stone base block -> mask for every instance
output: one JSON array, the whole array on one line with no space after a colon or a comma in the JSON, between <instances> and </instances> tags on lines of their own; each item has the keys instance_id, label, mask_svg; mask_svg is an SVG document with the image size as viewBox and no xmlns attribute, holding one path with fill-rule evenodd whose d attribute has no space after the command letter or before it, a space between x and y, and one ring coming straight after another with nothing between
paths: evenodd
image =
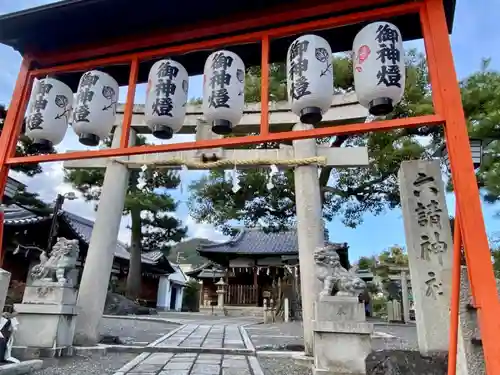
<instances>
[{"instance_id":1,"label":"stone base block","mask_svg":"<svg viewBox=\"0 0 500 375\"><path fill-rule=\"evenodd\" d=\"M315 302L315 321L365 321L366 317L364 309L364 304L359 302L358 297L338 296L321 296L318 302Z\"/></svg>"},{"instance_id":2,"label":"stone base block","mask_svg":"<svg viewBox=\"0 0 500 375\"><path fill-rule=\"evenodd\" d=\"M371 335L373 331L373 325L365 322L352 322L313 321L314 339L314 357L313 374L346 375L362 375L366 374L365 359L371 351Z\"/></svg>"},{"instance_id":3,"label":"stone base block","mask_svg":"<svg viewBox=\"0 0 500 375\"><path fill-rule=\"evenodd\" d=\"M19 322L18 330L15 334L14 345L36 348L44 348L67 347L72 346L75 328L76 314L76 307L72 305L59 305L27 304L14 304L14 310L17 314L17 318Z\"/></svg>"},{"instance_id":4,"label":"stone base block","mask_svg":"<svg viewBox=\"0 0 500 375\"><path fill-rule=\"evenodd\" d=\"M76 305L77 293L75 289L68 287L62 287L55 283L50 283L46 285L38 285L26 286L23 297L23 304L27 304L32 303L36 304L59 305Z\"/></svg>"},{"instance_id":5,"label":"stone base block","mask_svg":"<svg viewBox=\"0 0 500 375\"><path fill-rule=\"evenodd\" d=\"M7 295L10 282L11 274L11 273L1 268L0 269L0 311L3 311Z\"/></svg>"},{"instance_id":6,"label":"stone base block","mask_svg":"<svg viewBox=\"0 0 500 375\"><path fill-rule=\"evenodd\" d=\"M48 358L69 357L75 355L76 351L74 347L69 347L43 348L39 348L20 346L14 346L12 349L12 353L13 357L22 360L30 360L42 358Z\"/></svg>"}]
</instances>

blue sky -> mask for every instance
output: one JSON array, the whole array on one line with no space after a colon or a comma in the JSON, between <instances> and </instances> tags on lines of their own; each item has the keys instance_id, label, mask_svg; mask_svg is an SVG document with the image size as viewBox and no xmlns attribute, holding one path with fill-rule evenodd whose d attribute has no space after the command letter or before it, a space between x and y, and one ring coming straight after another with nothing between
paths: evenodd
<instances>
[{"instance_id":1,"label":"blue sky","mask_svg":"<svg viewBox=\"0 0 500 375\"><path fill-rule=\"evenodd\" d=\"M491 68L500 70L500 28L498 28L498 14L500 14L500 2L496 0L481 0L481 7L473 0L457 0L454 29L451 38L458 78L463 78L478 69L482 58L487 57L492 58ZM335 242L347 242L350 246L350 256L353 261L360 256L374 254L394 244L405 245L404 232L401 211L397 209L380 216L365 215L364 223L356 229L345 228L338 220L328 224L331 240ZM9 103L20 62L20 56L8 47L0 45L0 103ZM55 194L68 188L62 181L61 166L57 163L50 163L43 175L29 181L24 178L31 190L38 190L44 198L51 199ZM189 225L191 236L205 236L215 239L222 238L211 226L196 223L189 217L186 205L182 201L176 214ZM18 0L14 1L0 0L0 14L6 13L52 2L41 0ZM492 235L500 231L500 219L495 218L495 213L500 211L500 207L484 204L483 209L488 233ZM65 208L88 217L93 217L93 210L82 203L69 202ZM183 193L179 190L173 192L174 196L184 202L186 197L187 184L200 176L200 172L190 172L184 179ZM201 77L193 77L190 81L190 97L201 97ZM68 140L65 140L62 149L69 149L77 147L76 138L68 133ZM144 102L144 87L139 87L135 102ZM423 42L415 41L406 45L423 51ZM126 218L122 224L121 239L127 240ZM451 214L454 210L454 196L448 196L448 207ZM121 90L121 101L125 99L126 90ZM54 187L54 178L62 182L59 186ZM176 142L183 142L187 138L177 137Z\"/></svg>"}]
</instances>

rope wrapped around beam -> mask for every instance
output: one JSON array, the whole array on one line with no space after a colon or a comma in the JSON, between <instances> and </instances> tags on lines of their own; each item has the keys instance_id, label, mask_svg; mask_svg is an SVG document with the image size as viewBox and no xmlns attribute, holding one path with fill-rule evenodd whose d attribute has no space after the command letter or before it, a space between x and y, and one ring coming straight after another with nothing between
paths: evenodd
<instances>
[{"instance_id":1,"label":"rope wrapped around beam","mask_svg":"<svg viewBox=\"0 0 500 375\"><path fill-rule=\"evenodd\" d=\"M185 166L189 169L212 169L225 167L244 166L256 166L273 165L287 167L294 167L315 164L319 166L325 166L327 161L325 157L316 156L307 158L278 160L274 159L257 159L239 160L225 159L208 162L189 161L179 158L174 158L170 160L161 162L144 162L143 165L157 169L168 168L174 166ZM117 159L112 160L118 163L125 165L138 164L135 162L130 162Z\"/></svg>"}]
</instances>

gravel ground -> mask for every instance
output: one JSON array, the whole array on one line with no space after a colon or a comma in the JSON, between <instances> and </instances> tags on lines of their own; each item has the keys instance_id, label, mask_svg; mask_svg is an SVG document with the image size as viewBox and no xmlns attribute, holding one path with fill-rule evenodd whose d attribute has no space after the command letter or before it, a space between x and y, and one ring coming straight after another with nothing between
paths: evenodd
<instances>
[{"instance_id":1,"label":"gravel ground","mask_svg":"<svg viewBox=\"0 0 500 375\"><path fill-rule=\"evenodd\" d=\"M100 335L117 336L125 343L129 344L148 343L152 342L176 328L180 325L157 322L151 322L126 319L122 319L118 318L102 318L99 329Z\"/></svg>"},{"instance_id":2,"label":"gravel ground","mask_svg":"<svg viewBox=\"0 0 500 375\"><path fill-rule=\"evenodd\" d=\"M441 375L446 373L446 359L440 358L428 358L421 357L419 353L414 351L386 351L382 352L373 352L367 359L367 368L368 374L395 374L394 368L398 368L397 374L416 374ZM259 357L259 361L264 375L312 375L311 365L290 358L268 357ZM396 367L387 366L390 362ZM379 367L382 363L386 366Z\"/></svg>"},{"instance_id":3,"label":"gravel ground","mask_svg":"<svg viewBox=\"0 0 500 375\"><path fill-rule=\"evenodd\" d=\"M303 364L300 364L292 359L288 358L272 357L259 357L259 362L263 371L264 375L311 375L312 373L311 369L307 366Z\"/></svg>"},{"instance_id":4,"label":"gravel ground","mask_svg":"<svg viewBox=\"0 0 500 375\"><path fill-rule=\"evenodd\" d=\"M303 328L301 322L290 322L288 323L263 324L247 327L245 327L253 343L257 350L292 350L296 351L303 350L297 347L303 346ZM374 331L389 334L396 337L390 338L373 338L372 345L374 350L382 350L386 349L395 350L417 350L418 346L416 328L414 325L405 326L401 325L375 324Z\"/></svg>"},{"instance_id":5,"label":"gravel ground","mask_svg":"<svg viewBox=\"0 0 500 375\"><path fill-rule=\"evenodd\" d=\"M128 362L137 356L137 354L123 353L110 353L106 355L95 354L90 356L80 356L55 359L44 359L44 368L40 370L30 373L33 375L94 375L113 374L115 372Z\"/></svg>"},{"instance_id":6,"label":"gravel ground","mask_svg":"<svg viewBox=\"0 0 500 375\"><path fill-rule=\"evenodd\" d=\"M383 350L387 349L392 350L418 350L418 339L415 325L410 325L406 326L402 325L376 324L374 327L374 331L387 333L395 336L395 338L387 339L382 339L378 338L372 340L372 346L374 350Z\"/></svg>"}]
</instances>

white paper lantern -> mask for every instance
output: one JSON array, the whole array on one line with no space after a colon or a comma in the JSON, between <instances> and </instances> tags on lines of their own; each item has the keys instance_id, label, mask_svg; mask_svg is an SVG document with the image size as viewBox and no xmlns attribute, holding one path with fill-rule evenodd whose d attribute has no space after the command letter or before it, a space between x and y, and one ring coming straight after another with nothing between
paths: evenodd
<instances>
[{"instance_id":1,"label":"white paper lantern","mask_svg":"<svg viewBox=\"0 0 500 375\"><path fill-rule=\"evenodd\" d=\"M31 95L30 103L26 120L26 135L43 149L49 149L54 145L59 144L63 139L67 131L73 100L73 93L69 86L58 80L51 78L45 78L37 81L34 86Z\"/></svg>"},{"instance_id":2,"label":"white paper lantern","mask_svg":"<svg viewBox=\"0 0 500 375\"><path fill-rule=\"evenodd\" d=\"M367 108L371 114L378 116L390 113L403 96L405 85L405 71L403 41L399 29L393 24L386 22L376 22L368 25L361 30L355 38L353 46L354 59L353 66L355 89L360 104Z\"/></svg>"},{"instance_id":3,"label":"white paper lantern","mask_svg":"<svg viewBox=\"0 0 500 375\"><path fill-rule=\"evenodd\" d=\"M77 98L74 107L72 128L79 137L79 142L87 146L94 146L98 145L100 140L108 136L114 124L116 116L116 107L118 99L119 89L118 82L108 74L95 70L84 73L80 80L77 93Z\"/></svg>"},{"instance_id":4,"label":"white paper lantern","mask_svg":"<svg viewBox=\"0 0 500 375\"><path fill-rule=\"evenodd\" d=\"M186 69L179 63L169 59L156 62L152 67L149 74L148 83L146 94L145 119L146 124L150 127L154 136L161 139L169 139L182 128L185 118L188 93L188 82L189 78Z\"/></svg>"},{"instance_id":5,"label":"white paper lantern","mask_svg":"<svg viewBox=\"0 0 500 375\"><path fill-rule=\"evenodd\" d=\"M210 55L206 61L204 69L204 81L203 110L206 121L212 123L212 131L217 134L228 134L232 132L232 128L239 123L243 115L244 99L245 65L239 56L231 52L225 50L221 50Z\"/></svg>"},{"instance_id":6,"label":"white paper lantern","mask_svg":"<svg viewBox=\"0 0 500 375\"><path fill-rule=\"evenodd\" d=\"M330 107L332 103L333 89L333 78L332 55L331 47L325 39L315 35L304 35L295 40L288 49L287 58L287 87L289 102L292 112L299 116L302 123L311 124L316 124L320 122L324 114Z\"/></svg>"}]
</instances>

